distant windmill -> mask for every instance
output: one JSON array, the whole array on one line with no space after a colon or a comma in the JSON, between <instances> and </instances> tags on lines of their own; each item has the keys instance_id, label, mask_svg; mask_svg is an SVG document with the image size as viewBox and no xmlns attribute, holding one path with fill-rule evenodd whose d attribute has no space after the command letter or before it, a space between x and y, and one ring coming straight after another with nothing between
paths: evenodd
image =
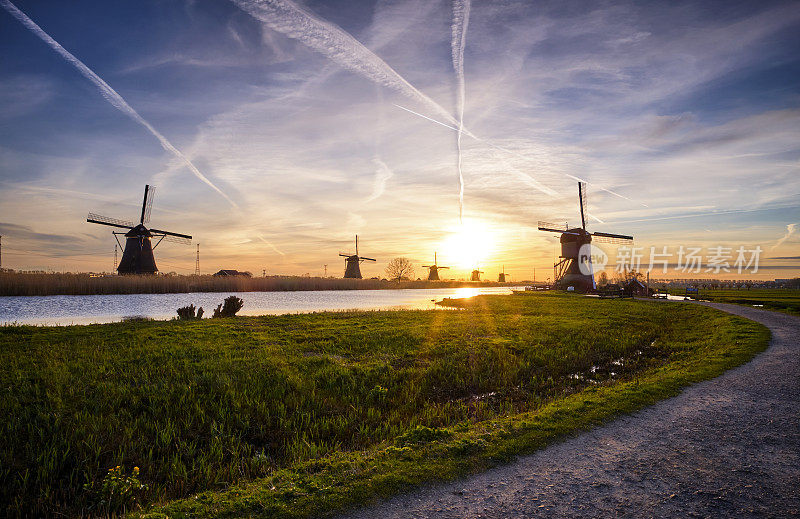
<instances>
[{"instance_id":1,"label":"distant windmill","mask_svg":"<svg viewBox=\"0 0 800 519\"><path fill-rule=\"evenodd\" d=\"M87 222L127 229L127 232L112 232L123 251L122 258L117 268L118 274L153 274L158 271L152 251L164 240L180 243L190 244L192 237L188 235L153 229L148 229L144 224L149 222L155 188L146 184L139 224L107 217L92 213L88 213ZM123 248L117 237L123 233L126 239L126 244ZM153 246L152 242L153 237L159 239Z\"/></svg>"},{"instance_id":2,"label":"distant windmill","mask_svg":"<svg viewBox=\"0 0 800 519\"><path fill-rule=\"evenodd\" d=\"M339 256L344 257L346 269L345 268L344 278L352 278L361 279L362 275L360 269L360 263L364 261L370 261L375 262L375 259L359 256L358 249L358 235L356 235L355 242L355 254L339 253Z\"/></svg>"},{"instance_id":3,"label":"distant windmill","mask_svg":"<svg viewBox=\"0 0 800 519\"><path fill-rule=\"evenodd\" d=\"M505 283L507 279L506 280L507 275L504 270L504 265L502 271L499 275L498 278L498 282L503 283Z\"/></svg>"},{"instance_id":4,"label":"distant windmill","mask_svg":"<svg viewBox=\"0 0 800 519\"><path fill-rule=\"evenodd\" d=\"M570 286L582 293L596 288L590 257L579 258L581 247L591 243L593 235L600 242L616 242L633 240L632 236L600 232L587 232L585 218L587 211L586 185L583 181L578 184L581 227L570 228L569 224L559 225L539 221L538 230L560 233L561 253L561 260L554 264L555 278L554 282L557 287L565 289ZM588 267L588 273L581 272L580 263L583 259Z\"/></svg>"},{"instance_id":5,"label":"distant windmill","mask_svg":"<svg viewBox=\"0 0 800 519\"><path fill-rule=\"evenodd\" d=\"M428 281L436 281L440 280L438 272L441 269L449 269L449 267L443 266L438 266L436 252L435 253L435 260L433 265L423 265L423 268L428 268L429 270Z\"/></svg>"},{"instance_id":6,"label":"distant windmill","mask_svg":"<svg viewBox=\"0 0 800 519\"><path fill-rule=\"evenodd\" d=\"M485 272L478 270L480 269L476 269L471 272L471 281L480 281L480 275L484 273Z\"/></svg>"}]
</instances>

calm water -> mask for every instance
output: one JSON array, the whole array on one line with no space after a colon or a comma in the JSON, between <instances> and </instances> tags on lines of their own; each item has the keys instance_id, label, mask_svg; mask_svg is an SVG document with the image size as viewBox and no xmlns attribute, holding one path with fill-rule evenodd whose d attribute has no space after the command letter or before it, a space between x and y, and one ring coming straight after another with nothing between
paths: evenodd
<instances>
[{"instance_id":1,"label":"calm water","mask_svg":"<svg viewBox=\"0 0 800 519\"><path fill-rule=\"evenodd\" d=\"M68 325L116 322L128 317L146 317L156 319L169 319L177 316L176 309L191 304L205 308L205 317L210 317L214 308L230 295L235 295L244 300L244 306L238 315L253 315L299 313L334 310L434 309L433 300L438 301L446 297L458 298L469 297L480 294L511 294L511 287L464 288L438 289L323 291L210 293L58 296L0 297L0 324Z\"/></svg>"}]
</instances>

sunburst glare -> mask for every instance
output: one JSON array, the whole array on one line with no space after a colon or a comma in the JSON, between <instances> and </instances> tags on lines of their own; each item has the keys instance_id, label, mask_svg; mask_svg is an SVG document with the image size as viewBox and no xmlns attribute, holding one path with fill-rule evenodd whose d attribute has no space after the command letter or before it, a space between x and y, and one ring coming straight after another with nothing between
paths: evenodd
<instances>
[{"instance_id":1,"label":"sunburst glare","mask_svg":"<svg viewBox=\"0 0 800 519\"><path fill-rule=\"evenodd\" d=\"M462 224L455 227L446 239L442 248L444 257L457 268L466 269L478 268L481 264L490 258L496 246L494 235L486 224L473 220L465 220Z\"/></svg>"}]
</instances>

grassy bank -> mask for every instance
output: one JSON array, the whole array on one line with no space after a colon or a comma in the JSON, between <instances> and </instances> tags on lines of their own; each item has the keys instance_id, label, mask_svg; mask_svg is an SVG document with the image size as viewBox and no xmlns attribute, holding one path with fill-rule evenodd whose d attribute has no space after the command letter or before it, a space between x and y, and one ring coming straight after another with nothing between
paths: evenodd
<instances>
[{"instance_id":1,"label":"grassy bank","mask_svg":"<svg viewBox=\"0 0 800 519\"><path fill-rule=\"evenodd\" d=\"M750 306L761 306L766 309L779 311L800 316L800 290L796 289L700 289L699 299L722 303L729 303ZM670 293L674 295L685 295L685 289L671 289Z\"/></svg>"},{"instance_id":2,"label":"grassy bank","mask_svg":"<svg viewBox=\"0 0 800 519\"><path fill-rule=\"evenodd\" d=\"M113 294L215 292L293 291L314 290L359 290L435 288L447 288L473 286L503 286L507 284L486 281L478 282L440 281L434 282L422 281L393 281L377 279L362 279L320 278L293 276L273 276L248 278L243 276L217 277L209 275L198 276L188 275L133 275L119 276L115 275L97 276L88 274L52 273L30 273L0 272L0 296L90 295Z\"/></svg>"},{"instance_id":3,"label":"grassy bank","mask_svg":"<svg viewBox=\"0 0 800 519\"><path fill-rule=\"evenodd\" d=\"M601 300L556 294L480 297L460 303L464 310L340 313L242 318L197 322L152 322L56 328L0 327L0 501L4 515L104 514L108 508L101 481L118 464L126 474L136 465L145 488L138 492L141 503L176 501L148 512L154 515L306 517L388 495L423 481L468 473L539 447L556 438L672 395L688 383L717 375L765 348L769 333L758 324L696 305Z\"/></svg>"}]
</instances>

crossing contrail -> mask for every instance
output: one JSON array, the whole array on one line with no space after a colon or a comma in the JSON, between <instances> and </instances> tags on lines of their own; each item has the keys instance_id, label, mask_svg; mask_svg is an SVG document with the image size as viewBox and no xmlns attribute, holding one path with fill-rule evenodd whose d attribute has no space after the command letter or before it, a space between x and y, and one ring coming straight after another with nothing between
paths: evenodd
<instances>
[{"instance_id":1,"label":"crossing contrail","mask_svg":"<svg viewBox=\"0 0 800 519\"><path fill-rule=\"evenodd\" d=\"M167 139L142 117L109 85L85 64L64 48L43 30L24 13L8 0L0 0L0 4L13 16L19 20L23 25L45 42L98 88L101 94L110 104L147 129L159 142L163 149L171 153L183 162L192 172L195 176L210 187L227 200L230 204L238 209L238 205L207 178L198 169L183 153L172 145Z\"/></svg>"},{"instance_id":2,"label":"crossing contrail","mask_svg":"<svg viewBox=\"0 0 800 519\"><path fill-rule=\"evenodd\" d=\"M419 102L438 115L453 124L457 124L456 120L447 110L417 89L379 57L351 35L333 23L324 20L290 0L230 0L238 7L270 28L302 43L322 54L341 66L357 73L376 83L392 89L399 93Z\"/></svg>"},{"instance_id":3,"label":"crossing contrail","mask_svg":"<svg viewBox=\"0 0 800 519\"><path fill-rule=\"evenodd\" d=\"M459 183L459 221L462 221L463 211L464 185L462 166L462 144L463 122L465 103L464 52L471 5L471 0L453 0L453 15L451 49L453 64L457 76L458 88L457 108L458 114L457 153L457 163Z\"/></svg>"},{"instance_id":4,"label":"crossing contrail","mask_svg":"<svg viewBox=\"0 0 800 519\"><path fill-rule=\"evenodd\" d=\"M447 121L450 125L412 110L396 105L397 107L485 143L491 147L527 159L523 155L492 144L477 137L470 132L443 107L417 89L379 57L348 33L336 25L320 18L289 0L230 0L238 7L272 29L301 42L332 60L341 66L357 73L378 84L385 86L421 103ZM613 191L597 186L598 188L630 201L630 199Z\"/></svg>"},{"instance_id":5,"label":"crossing contrail","mask_svg":"<svg viewBox=\"0 0 800 519\"><path fill-rule=\"evenodd\" d=\"M458 127L448 125L439 121L407 108L400 105L394 104L394 106L408 112L418 116L432 122L453 130L457 132L460 131Z\"/></svg>"},{"instance_id":6,"label":"crossing contrail","mask_svg":"<svg viewBox=\"0 0 800 519\"><path fill-rule=\"evenodd\" d=\"M457 132L461 131L467 135L491 148L510 154L525 160L530 160L526 156L513 150L502 147L492 143L473 134L467 128L460 128L448 125L437 120L414 111L399 105L394 104L396 107L425 119L432 122L450 129ZM645 207L649 207L648 205L637 201L592 182L576 176L564 172L563 175L573 180L586 183L615 196L631 202L636 203Z\"/></svg>"}]
</instances>

